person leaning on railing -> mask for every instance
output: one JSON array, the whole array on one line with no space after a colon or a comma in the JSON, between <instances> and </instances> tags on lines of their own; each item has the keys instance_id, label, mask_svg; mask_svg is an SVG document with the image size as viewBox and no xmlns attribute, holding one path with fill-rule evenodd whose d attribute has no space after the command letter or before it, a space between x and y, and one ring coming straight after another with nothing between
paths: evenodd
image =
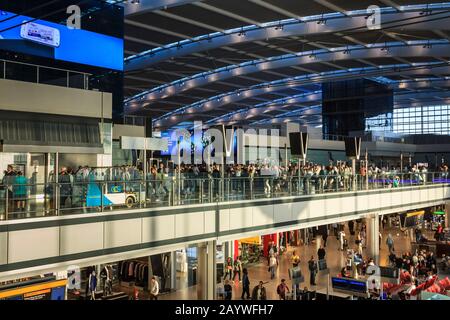
<instances>
[{"instance_id":1,"label":"person leaning on railing","mask_svg":"<svg viewBox=\"0 0 450 320\"><path fill-rule=\"evenodd\" d=\"M28 183L27 179L20 170L14 178L14 182L12 190L13 190L13 197L16 207L17 211L24 211L25 209L26 200L28 191L27 183Z\"/></svg>"}]
</instances>

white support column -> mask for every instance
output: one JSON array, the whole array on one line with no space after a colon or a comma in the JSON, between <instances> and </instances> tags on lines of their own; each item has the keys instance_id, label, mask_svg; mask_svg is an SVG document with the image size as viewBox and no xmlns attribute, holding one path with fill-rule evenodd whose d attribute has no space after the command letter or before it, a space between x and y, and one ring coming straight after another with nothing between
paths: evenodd
<instances>
[{"instance_id":1,"label":"white support column","mask_svg":"<svg viewBox=\"0 0 450 320\"><path fill-rule=\"evenodd\" d=\"M198 261L198 265L197 298L200 300L214 300L216 297L216 241L207 241L209 242L199 243L197 251Z\"/></svg>"},{"instance_id":2,"label":"white support column","mask_svg":"<svg viewBox=\"0 0 450 320\"><path fill-rule=\"evenodd\" d=\"M379 219L378 214L374 214L369 216L365 219L366 223L367 235L367 243L368 257L373 258L376 265L379 265L380 261L380 257L379 236Z\"/></svg>"}]
</instances>

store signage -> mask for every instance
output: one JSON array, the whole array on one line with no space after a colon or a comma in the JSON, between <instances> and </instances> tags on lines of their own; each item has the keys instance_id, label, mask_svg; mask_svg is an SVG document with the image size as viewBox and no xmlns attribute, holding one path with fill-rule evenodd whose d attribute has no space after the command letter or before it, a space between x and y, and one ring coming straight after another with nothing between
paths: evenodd
<instances>
[{"instance_id":1,"label":"store signage","mask_svg":"<svg viewBox=\"0 0 450 320\"><path fill-rule=\"evenodd\" d=\"M63 280L50 281L27 286L21 287L5 290L0 292L0 300L64 300L67 281L66 279L61 279Z\"/></svg>"},{"instance_id":2,"label":"store signage","mask_svg":"<svg viewBox=\"0 0 450 320\"><path fill-rule=\"evenodd\" d=\"M435 215L445 215L445 212L443 211L436 211L432 213Z\"/></svg>"},{"instance_id":3,"label":"store signage","mask_svg":"<svg viewBox=\"0 0 450 320\"><path fill-rule=\"evenodd\" d=\"M260 245L261 243L261 237L257 236L256 237L252 237L241 239L239 241L242 245L242 243L247 244L256 245Z\"/></svg>"},{"instance_id":4,"label":"store signage","mask_svg":"<svg viewBox=\"0 0 450 320\"><path fill-rule=\"evenodd\" d=\"M419 211L408 212L407 214L407 217L418 216L418 215L422 215L426 212L423 210L421 210Z\"/></svg>"}]
</instances>

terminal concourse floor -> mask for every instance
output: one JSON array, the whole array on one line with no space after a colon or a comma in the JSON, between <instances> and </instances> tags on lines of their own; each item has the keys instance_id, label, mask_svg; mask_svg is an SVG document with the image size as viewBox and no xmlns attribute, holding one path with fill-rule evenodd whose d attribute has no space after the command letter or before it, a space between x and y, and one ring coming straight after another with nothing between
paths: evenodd
<instances>
[{"instance_id":1,"label":"terminal concourse floor","mask_svg":"<svg viewBox=\"0 0 450 320\"><path fill-rule=\"evenodd\" d=\"M321 239L320 237L308 245L302 245L297 247L289 246L287 252L283 253L279 260L279 265L275 279L270 280L270 274L268 271L267 261L262 259L259 263L248 266L251 290L261 280L266 283L267 298L271 300L278 299L276 288L282 278L286 279L288 286L291 287L291 283L288 275L288 268L291 268L290 257L294 249L301 258L301 267L306 281L300 285L301 289L305 287L326 294L327 278L325 274L319 273L316 278L316 286L311 287L309 284L309 273L307 265L308 260L313 256L317 261L317 251L321 244ZM397 226L382 231L383 238L380 250L380 262L383 266L388 264L388 257L389 253L385 240L389 232L393 235L395 243L395 249L398 254L412 250L411 249L410 237L402 233ZM346 258L343 252L338 250L339 244L337 238L331 235L328 238L326 250L326 260L332 276L337 275L346 262ZM176 292L160 295L158 299L165 300L197 300L196 286L190 287L178 290ZM233 300L241 300L242 286L236 278L233 287ZM356 249L355 242L355 236L351 236L346 223L345 230L350 247ZM431 238L433 233L426 232L425 236ZM141 298L146 299L145 294Z\"/></svg>"}]
</instances>

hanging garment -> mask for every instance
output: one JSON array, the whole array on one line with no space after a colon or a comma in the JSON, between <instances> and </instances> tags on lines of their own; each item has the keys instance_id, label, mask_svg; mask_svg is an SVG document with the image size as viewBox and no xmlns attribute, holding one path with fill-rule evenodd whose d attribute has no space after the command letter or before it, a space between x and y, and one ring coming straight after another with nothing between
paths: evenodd
<instances>
[{"instance_id":1,"label":"hanging garment","mask_svg":"<svg viewBox=\"0 0 450 320\"><path fill-rule=\"evenodd\" d=\"M128 270L129 270L128 272L128 276L131 277L134 275L134 262L130 262Z\"/></svg>"}]
</instances>

